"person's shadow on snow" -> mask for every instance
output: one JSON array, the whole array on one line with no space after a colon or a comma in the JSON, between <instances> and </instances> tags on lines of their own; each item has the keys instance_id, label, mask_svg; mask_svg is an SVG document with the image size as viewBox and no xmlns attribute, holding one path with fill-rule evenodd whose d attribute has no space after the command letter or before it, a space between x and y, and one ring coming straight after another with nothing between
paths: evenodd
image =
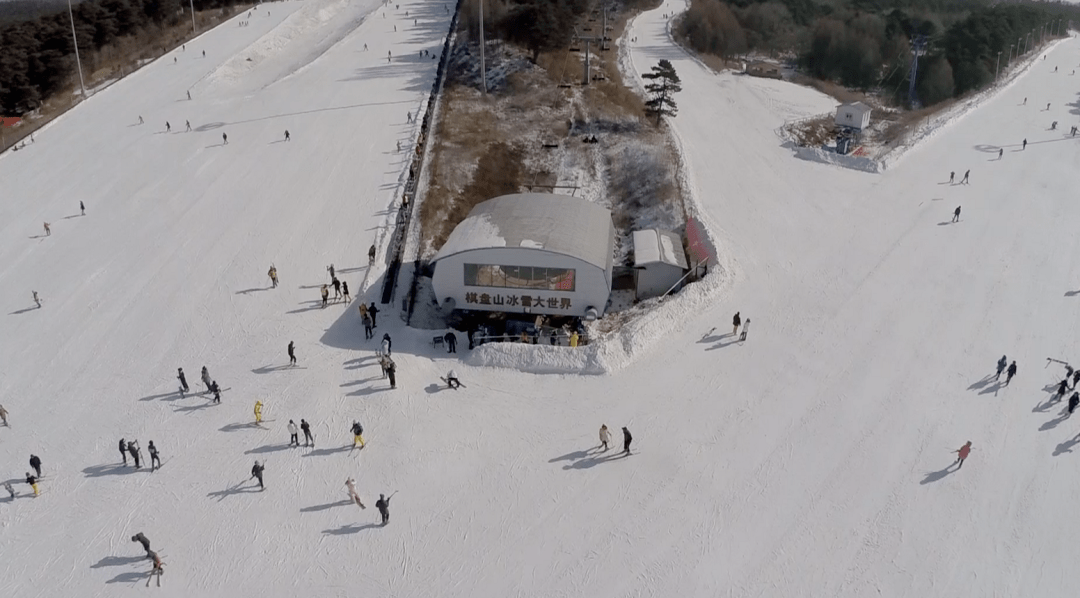
<instances>
[{"instance_id":1,"label":"person's shadow on snow","mask_svg":"<svg viewBox=\"0 0 1080 598\"><path fill-rule=\"evenodd\" d=\"M1067 411L1063 411L1057 418L1047 421L1038 429L1041 431L1046 431L1050 430L1054 428L1069 417L1069 413Z\"/></svg>"},{"instance_id":2,"label":"person's shadow on snow","mask_svg":"<svg viewBox=\"0 0 1080 598\"><path fill-rule=\"evenodd\" d=\"M1065 453L1071 453L1073 447L1080 443L1080 434L1076 434L1078 435L1057 445L1053 453L1053 456L1059 456Z\"/></svg>"},{"instance_id":3,"label":"person's shadow on snow","mask_svg":"<svg viewBox=\"0 0 1080 598\"><path fill-rule=\"evenodd\" d=\"M107 583L125 583L141 581L147 577L147 572L137 571L127 572L121 573L106 582Z\"/></svg>"},{"instance_id":4,"label":"person's shadow on snow","mask_svg":"<svg viewBox=\"0 0 1080 598\"><path fill-rule=\"evenodd\" d=\"M230 488L221 491L211 492L207 494L207 497L218 498L219 502L230 495L245 493L259 493L262 489L257 482L254 482L250 485L244 486L250 480L246 480Z\"/></svg>"},{"instance_id":5,"label":"person's shadow on snow","mask_svg":"<svg viewBox=\"0 0 1080 598\"><path fill-rule=\"evenodd\" d=\"M555 463L563 461L572 461L565 465L561 468L565 470L576 469L587 469L602 463L617 459L623 455L622 451L618 451L613 447L607 451L603 451L601 446L596 446L586 450L581 450L569 453L549 460L549 463Z\"/></svg>"},{"instance_id":6,"label":"person's shadow on snow","mask_svg":"<svg viewBox=\"0 0 1080 598\"><path fill-rule=\"evenodd\" d=\"M103 558L97 563L89 567L93 569L106 567L119 566L130 564L134 564L148 559L148 556L129 556L125 557L113 556L108 556Z\"/></svg>"},{"instance_id":7,"label":"person's shadow on snow","mask_svg":"<svg viewBox=\"0 0 1080 598\"><path fill-rule=\"evenodd\" d=\"M935 472L931 472L927 473L922 481L919 481L921 485L929 484L940 480L949 475L955 471L953 468L954 463L943 469Z\"/></svg>"},{"instance_id":8,"label":"person's shadow on snow","mask_svg":"<svg viewBox=\"0 0 1080 598\"><path fill-rule=\"evenodd\" d=\"M999 380L979 391L978 395L991 394L991 393L996 396L999 390L1003 388L1004 384Z\"/></svg>"},{"instance_id":9,"label":"person's shadow on snow","mask_svg":"<svg viewBox=\"0 0 1080 598\"><path fill-rule=\"evenodd\" d=\"M344 525L335 529L322 530L324 535L344 535L356 533L364 530L381 527L383 527L377 523L371 523L363 525Z\"/></svg>"},{"instance_id":10,"label":"person's shadow on snow","mask_svg":"<svg viewBox=\"0 0 1080 598\"><path fill-rule=\"evenodd\" d=\"M970 390L976 390L981 389L987 386L993 379L993 375L988 374L981 379L971 384L967 389Z\"/></svg>"}]
</instances>

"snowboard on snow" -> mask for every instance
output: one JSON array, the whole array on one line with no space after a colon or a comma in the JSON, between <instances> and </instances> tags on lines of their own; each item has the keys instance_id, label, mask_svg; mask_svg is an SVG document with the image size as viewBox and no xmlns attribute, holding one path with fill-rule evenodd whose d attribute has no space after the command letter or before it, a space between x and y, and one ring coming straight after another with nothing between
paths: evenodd
<instances>
[{"instance_id":1,"label":"snowboard on snow","mask_svg":"<svg viewBox=\"0 0 1080 598\"><path fill-rule=\"evenodd\" d=\"M440 377L440 381L441 380L446 384L448 388L454 388L456 391L456 387L451 387L447 379L443 377ZM465 388L467 386L463 384L459 382L460 387Z\"/></svg>"}]
</instances>

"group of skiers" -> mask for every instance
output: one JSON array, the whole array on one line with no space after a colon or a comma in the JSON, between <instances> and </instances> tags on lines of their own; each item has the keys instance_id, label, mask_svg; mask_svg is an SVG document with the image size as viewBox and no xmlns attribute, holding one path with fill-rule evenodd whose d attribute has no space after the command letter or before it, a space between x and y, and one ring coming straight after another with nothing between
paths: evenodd
<instances>
[{"instance_id":1,"label":"group of skiers","mask_svg":"<svg viewBox=\"0 0 1080 598\"><path fill-rule=\"evenodd\" d=\"M351 301L349 289L346 281L342 281L337 278L333 264L331 264L327 269L331 277L331 281L328 286L326 283L321 286L322 307L325 308L328 303L330 286L334 291L334 302L341 300L347 303Z\"/></svg>"},{"instance_id":2,"label":"group of skiers","mask_svg":"<svg viewBox=\"0 0 1080 598\"><path fill-rule=\"evenodd\" d=\"M220 403L221 397L221 391L220 387L216 381L211 379L206 366L203 366L201 370L201 379L206 389L206 392L212 393L214 397L213 403ZM181 395L187 394L190 390L182 367L178 369L177 379L180 381L180 389Z\"/></svg>"},{"instance_id":3,"label":"group of skiers","mask_svg":"<svg viewBox=\"0 0 1080 598\"><path fill-rule=\"evenodd\" d=\"M737 312L733 317L733 329L732 336L738 335L740 341L745 341L747 337L750 324L750 320L748 317L743 323L740 312ZM740 324L742 327L742 331L741 336L739 333Z\"/></svg>"},{"instance_id":4,"label":"group of skiers","mask_svg":"<svg viewBox=\"0 0 1080 598\"><path fill-rule=\"evenodd\" d=\"M142 455L140 447L137 440L127 441L122 437L118 444L118 449L122 457L122 461L125 468L128 464L127 458L130 454L136 469L141 468L142 462ZM151 458L151 471L154 471L161 466L161 462L158 450L152 439L148 444L147 450Z\"/></svg>"}]
</instances>

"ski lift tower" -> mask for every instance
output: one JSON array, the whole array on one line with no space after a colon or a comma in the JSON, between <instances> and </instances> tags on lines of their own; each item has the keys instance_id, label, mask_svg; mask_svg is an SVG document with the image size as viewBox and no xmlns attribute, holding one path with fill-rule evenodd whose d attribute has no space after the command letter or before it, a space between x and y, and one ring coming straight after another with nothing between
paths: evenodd
<instances>
[{"instance_id":1,"label":"ski lift tower","mask_svg":"<svg viewBox=\"0 0 1080 598\"><path fill-rule=\"evenodd\" d=\"M914 108L918 103L916 92L916 86L918 67L918 60L919 56L925 53L927 42L926 36L922 35L917 35L912 41L912 51L913 55L909 75L909 92L908 97L910 106Z\"/></svg>"},{"instance_id":2,"label":"ski lift tower","mask_svg":"<svg viewBox=\"0 0 1080 598\"><path fill-rule=\"evenodd\" d=\"M583 85L589 85L591 77L590 56L590 44L593 42L599 42L601 51L609 50L606 42L611 41L607 36L607 16L608 6L605 5L603 9L603 16L602 29L600 35L589 37L575 36L578 41L585 42L585 53Z\"/></svg>"}]
</instances>

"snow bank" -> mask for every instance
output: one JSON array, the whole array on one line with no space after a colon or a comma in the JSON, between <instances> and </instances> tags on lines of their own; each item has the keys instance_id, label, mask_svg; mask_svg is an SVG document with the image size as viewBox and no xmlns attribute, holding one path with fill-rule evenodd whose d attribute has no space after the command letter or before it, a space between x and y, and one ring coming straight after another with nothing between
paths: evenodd
<instances>
[{"instance_id":1,"label":"snow bank","mask_svg":"<svg viewBox=\"0 0 1080 598\"><path fill-rule=\"evenodd\" d=\"M819 148L813 147L795 147L794 152L796 157L805 160L839 166L871 173L877 173L882 171L884 167L877 161L870 158L851 155L842 155Z\"/></svg>"}]
</instances>

